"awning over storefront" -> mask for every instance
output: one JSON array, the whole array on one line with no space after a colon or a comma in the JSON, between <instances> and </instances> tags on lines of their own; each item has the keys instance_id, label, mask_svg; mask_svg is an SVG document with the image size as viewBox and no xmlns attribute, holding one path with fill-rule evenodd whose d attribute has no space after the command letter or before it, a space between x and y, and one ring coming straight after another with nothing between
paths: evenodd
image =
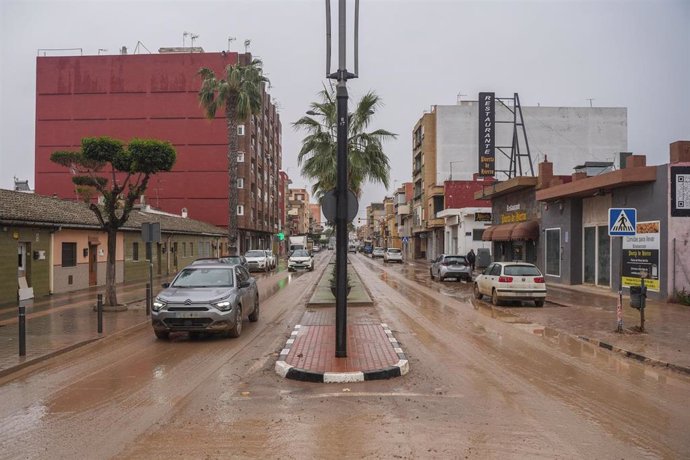
<instances>
[{"instance_id":1,"label":"awning over storefront","mask_svg":"<svg viewBox=\"0 0 690 460\"><path fill-rule=\"evenodd\" d=\"M485 241L491 241L492 239L492 234L496 226L488 226L490 227L485 227L485 228L482 235L482 240Z\"/></svg>"},{"instance_id":2,"label":"awning over storefront","mask_svg":"<svg viewBox=\"0 0 690 460\"><path fill-rule=\"evenodd\" d=\"M510 241L512 233L514 229L519 224L513 223L508 224L503 224L495 226L495 228L492 234L492 241Z\"/></svg>"},{"instance_id":3,"label":"awning over storefront","mask_svg":"<svg viewBox=\"0 0 690 460\"><path fill-rule=\"evenodd\" d=\"M511 236L511 240L515 241L520 240L537 240L539 237L539 223L535 219L530 221L522 222L518 224L513 230Z\"/></svg>"}]
</instances>

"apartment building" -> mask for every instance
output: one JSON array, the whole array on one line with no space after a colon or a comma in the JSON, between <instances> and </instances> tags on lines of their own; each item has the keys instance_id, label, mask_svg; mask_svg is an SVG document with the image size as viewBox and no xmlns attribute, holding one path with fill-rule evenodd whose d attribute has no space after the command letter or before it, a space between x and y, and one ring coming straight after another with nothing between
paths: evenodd
<instances>
[{"instance_id":1,"label":"apartment building","mask_svg":"<svg viewBox=\"0 0 690 460\"><path fill-rule=\"evenodd\" d=\"M287 205L287 225L291 235L304 235L309 233L311 228L313 217L309 201L309 194L306 189L300 188L298 189L289 189L289 197Z\"/></svg>"},{"instance_id":2,"label":"apartment building","mask_svg":"<svg viewBox=\"0 0 690 460\"><path fill-rule=\"evenodd\" d=\"M199 48L161 48L158 53L149 54L121 55L37 57L35 179L36 193L76 199L70 171L50 162L50 155L57 150L78 150L83 136L110 136L126 142L135 137L171 141L177 152L177 161L172 171L158 174L149 183L147 202L166 212L179 213L186 208L189 217L226 228L230 217L238 220L240 251L255 247L269 247L273 236L281 227L278 194L278 174L282 160L281 124L279 115L268 93L262 87L262 104L260 112L239 125L238 177L228 177L228 144L227 123L223 116L208 120L199 105L197 94L201 84L197 71L202 67L211 68L219 77L228 65L251 61L251 55L233 52L207 53ZM228 209L228 184L239 188L239 206L233 210Z\"/></svg>"}]
</instances>

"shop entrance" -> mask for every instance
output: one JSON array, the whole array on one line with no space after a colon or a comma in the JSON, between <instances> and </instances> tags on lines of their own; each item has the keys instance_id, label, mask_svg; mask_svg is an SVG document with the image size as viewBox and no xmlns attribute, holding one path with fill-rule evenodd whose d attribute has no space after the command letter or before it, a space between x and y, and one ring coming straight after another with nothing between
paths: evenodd
<instances>
[{"instance_id":1,"label":"shop entrance","mask_svg":"<svg viewBox=\"0 0 690 460\"><path fill-rule=\"evenodd\" d=\"M610 238L608 235L608 227L604 225L584 227L583 276L584 283L602 286L610 286L611 255Z\"/></svg>"}]
</instances>

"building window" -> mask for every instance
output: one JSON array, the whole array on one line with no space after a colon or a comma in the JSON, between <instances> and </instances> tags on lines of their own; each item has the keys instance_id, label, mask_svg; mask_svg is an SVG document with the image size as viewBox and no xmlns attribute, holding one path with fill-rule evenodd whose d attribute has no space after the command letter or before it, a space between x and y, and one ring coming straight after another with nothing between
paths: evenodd
<instances>
[{"instance_id":1,"label":"building window","mask_svg":"<svg viewBox=\"0 0 690 460\"><path fill-rule=\"evenodd\" d=\"M243 216L244 214L244 206L242 205L238 205L237 208L237 215L239 216Z\"/></svg>"},{"instance_id":2,"label":"building window","mask_svg":"<svg viewBox=\"0 0 690 460\"><path fill-rule=\"evenodd\" d=\"M556 276L560 277L561 262L560 264L561 256L561 231L560 227L555 229L545 229L546 237L546 263L545 263L547 275Z\"/></svg>"},{"instance_id":3,"label":"building window","mask_svg":"<svg viewBox=\"0 0 690 460\"><path fill-rule=\"evenodd\" d=\"M187 251L186 242L183 242L182 245L183 253L183 257L187 257Z\"/></svg>"},{"instance_id":4,"label":"building window","mask_svg":"<svg viewBox=\"0 0 690 460\"><path fill-rule=\"evenodd\" d=\"M77 243L62 243L62 267L72 267L76 266L77 262Z\"/></svg>"},{"instance_id":5,"label":"building window","mask_svg":"<svg viewBox=\"0 0 690 460\"><path fill-rule=\"evenodd\" d=\"M194 243L192 242L190 242L190 256L193 257L194 255Z\"/></svg>"},{"instance_id":6,"label":"building window","mask_svg":"<svg viewBox=\"0 0 690 460\"><path fill-rule=\"evenodd\" d=\"M139 243L137 242L133 242L132 247L132 260L137 261L139 260Z\"/></svg>"},{"instance_id":7,"label":"building window","mask_svg":"<svg viewBox=\"0 0 690 460\"><path fill-rule=\"evenodd\" d=\"M480 228L478 229L473 229L472 234L472 240L475 241L482 241L482 237L485 229L484 228Z\"/></svg>"},{"instance_id":8,"label":"building window","mask_svg":"<svg viewBox=\"0 0 690 460\"><path fill-rule=\"evenodd\" d=\"M241 136L244 136L245 132L245 126L242 124L237 126L237 134Z\"/></svg>"},{"instance_id":9,"label":"building window","mask_svg":"<svg viewBox=\"0 0 690 460\"><path fill-rule=\"evenodd\" d=\"M244 183L243 178L237 178L237 188L239 189L243 189L244 187Z\"/></svg>"},{"instance_id":10,"label":"building window","mask_svg":"<svg viewBox=\"0 0 690 460\"><path fill-rule=\"evenodd\" d=\"M237 162L239 163L243 163L245 160L244 152L238 152L237 157Z\"/></svg>"}]
</instances>

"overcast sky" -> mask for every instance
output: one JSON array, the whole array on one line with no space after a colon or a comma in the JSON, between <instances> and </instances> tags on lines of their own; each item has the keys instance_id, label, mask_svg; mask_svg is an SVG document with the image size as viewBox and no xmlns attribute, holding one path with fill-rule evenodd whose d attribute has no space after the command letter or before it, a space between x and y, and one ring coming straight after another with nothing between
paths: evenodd
<instances>
[{"instance_id":1,"label":"overcast sky","mask_svg":"<svg viewBox=\"0 0 690 460\"><path fill-rule=\"evenodd\" d=\"M593 106L628 108L628 150L649 155L651 164L667 162L669 142L690 138L690 0L610 1L388 1L360 0L360 78L349 83L352 98L374 89L386 102L375 118L374 128L384 128L400 134L397 140L384 145L392 164L390 189L411 178L411 130L421 115L433 105L455 104L459 93L465 99L476 99L478 91L495 91L499 97L518 92L523 105L564 106ZM251 39L250 51L261 58L273 86L270 91L278 104L283 125L283 167L294 180L293 187L308 184L298 175L297 154L304 133L295 132L290 124L304 114L325 79L325 1L278 1L56 1L0 0L0 188L12 188L14 176L34 182L35 62L38 48L82 48L84 54L97 54L100 48L115 55L123 44L132 52L139 41L155 53L159 47L181 46L184 30L200 35L194 44L211 53L227 49L229 37L237 37L230 49L244 51L243 40ZM381 201L387 191L379 186L365 186L359 215L370 201Z\"/></svg>"}]
</instances>

